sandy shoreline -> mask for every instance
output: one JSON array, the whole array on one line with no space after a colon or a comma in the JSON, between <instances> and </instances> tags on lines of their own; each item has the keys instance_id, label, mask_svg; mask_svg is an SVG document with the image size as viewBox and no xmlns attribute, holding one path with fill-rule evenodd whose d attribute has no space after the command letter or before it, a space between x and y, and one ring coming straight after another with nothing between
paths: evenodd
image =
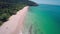
<instances>
[{"instance_id":1,"label":"sandy shoreline","mask_svg":"<svg viewBox=\"0 0 60 34\"><path fill-rule=\"evenodd\" d=\"M18 11L16 15L11 16L9 19L9 21L5 22L0 28L0 34L22 34L23 26L25 17L28 11L29 6L24 7L22 10L20 10Z\"/></svg>"}]
</instances>

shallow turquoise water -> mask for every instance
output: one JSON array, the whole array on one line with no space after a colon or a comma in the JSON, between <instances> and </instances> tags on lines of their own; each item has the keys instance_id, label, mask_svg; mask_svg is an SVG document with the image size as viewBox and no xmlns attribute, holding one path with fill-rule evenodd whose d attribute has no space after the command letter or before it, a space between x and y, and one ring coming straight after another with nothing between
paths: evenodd
<instances>
[{"instance_id":1,"label":"shallow turquoise water","mask_svg":"<svg viewBox=\"0 0 60 34\"><path fill-rule=\"evenodd\" d=\"M25 22L26 24L25 23L26 27L27 28L28 28L32 25L31 31L32 30L31 34L60 34L60 6L54 5L50 5L42 4L36 7L31 7L30 6L29 11L26 18Z\"/></svg>"}]
</instances>

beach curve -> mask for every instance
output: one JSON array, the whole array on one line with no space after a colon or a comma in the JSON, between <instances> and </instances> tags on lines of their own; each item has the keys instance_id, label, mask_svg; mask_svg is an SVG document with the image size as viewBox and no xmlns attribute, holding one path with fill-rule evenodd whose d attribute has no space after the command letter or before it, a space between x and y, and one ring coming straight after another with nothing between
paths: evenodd
<instances>
[{"instance_id":1,"label":"beach curve","mask_svg":"<svg viewBox=\"0 0 60 34\"><path fill-rule=\"evenodd\" d=\"M22 34L23 26L24 26L23 23L24 25L24 20L26 15L28 11L29 6L25 6L24 8L18 11L16 15L12 15L9 19L9 21L5 22L0 28L0 34Z\"/></svg>"}]
</instances>

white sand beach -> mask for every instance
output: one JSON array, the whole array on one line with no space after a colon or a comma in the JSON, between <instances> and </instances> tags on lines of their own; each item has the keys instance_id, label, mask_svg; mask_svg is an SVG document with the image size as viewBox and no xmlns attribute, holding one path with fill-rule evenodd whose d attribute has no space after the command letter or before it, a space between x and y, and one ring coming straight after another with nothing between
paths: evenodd
<instances>
[{"instance_id":1,"label":"white sand beach","mask_svg":"<svg viewBox=\"0 0 60 34\"><path fill-rule=\"evenodd\" d=\"M0 34L22 34L22 32L24 24L24 20L26 15L28 11L29 6L25 6L25 7L17 12L16 15L12 15L9 19L9 21L5 22L0 28Z\"/></svg>"}]
</instances>

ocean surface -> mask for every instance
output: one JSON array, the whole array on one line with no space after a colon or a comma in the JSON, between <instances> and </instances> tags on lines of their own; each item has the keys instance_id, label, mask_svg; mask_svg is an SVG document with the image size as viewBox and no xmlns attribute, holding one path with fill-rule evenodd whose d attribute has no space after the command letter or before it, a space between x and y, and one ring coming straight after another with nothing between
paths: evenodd
<instances>
[{"instance_id":1,"label":"ocean surface","mask_svg":"<svg viewBox=\"0 0 60 34\"><path fill-rule=\"evenodd\" d=\"M56 5L52 5L44 4L40 4L39 6L33 7L34 6L30 7L25 20L25 31L31 34L60 34L60 6Z\"/></svg>"}]
</instances>

